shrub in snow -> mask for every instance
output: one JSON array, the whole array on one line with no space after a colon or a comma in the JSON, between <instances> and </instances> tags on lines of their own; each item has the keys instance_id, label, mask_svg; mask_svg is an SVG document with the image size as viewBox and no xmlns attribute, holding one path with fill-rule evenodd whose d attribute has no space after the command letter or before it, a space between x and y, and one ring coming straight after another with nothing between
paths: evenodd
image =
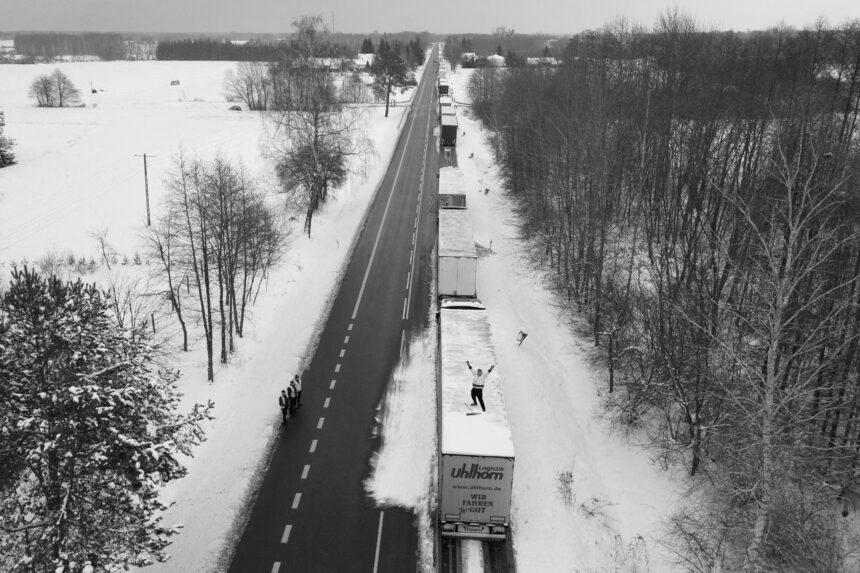
<instances>
[{"instance_id":1,"label":"shrub in snow","mask_svg":"<svg viewBox=\"0 0 860 573\"><path fill-rule=\"evenodd\" d=\"M47 74L37 77L32 83L29 88L28 95L35 100L38 107L60 107L75 106L80 104L80 92L69 78L57 67L51 74Z\"/></svg>"},{"instance_id":2,"label":"shrub in snow","mask_svg":"<svg viewBox=\"0 0 860 573\"><path fill-rule=\"evenodd\" d=\"M12 150L15 144L14 140L5 136L4 137L5 121L5 117L3 112L0 112L0 168L13 164L16 162L14 154Z\"/></svg>"},{"instance_id":3,"label":"shrub in snow","mask_svg":"<svg viewBox=\"0 0 860 573\"><path fill-rule=\"evenodd\" d=\"M177 458L203 437L198 423L208 417L212 404L196 406L185 415L176 412L179 397L175 385L178 373L157 368L152 359L153 351L145 329L121 329L110 314L109 297L92 285L46 277L25 268L13 270L11 284L0 300L0 522L0 570L70 570L89 559L98 569L119 567L135 560L134 555L158 555L168 542L165 531L158 527L154 512L160 507L156 497L159 485L183 475L184 469Z\"/></svg>"}]
</instances>

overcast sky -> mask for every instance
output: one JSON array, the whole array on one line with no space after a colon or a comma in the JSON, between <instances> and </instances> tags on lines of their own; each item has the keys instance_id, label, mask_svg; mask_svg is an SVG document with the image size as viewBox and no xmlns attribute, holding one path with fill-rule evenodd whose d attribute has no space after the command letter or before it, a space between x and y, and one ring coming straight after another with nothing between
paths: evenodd
<instances>
[{"instance_id":1,"label":"overcast sky","mask_svg":"<svg viewBox=\"0 0 860 573\"><path fill-rule=\"evenodd\" d=\"M286 32L297 15L320 12L333 21L335 31L355 32L416 30L442 33L457 32L491 32L499 25L521 32L569 33L599 27L621 14L632 21L651 25L661 10L676 5L707 27L741 30L766 28L781 22L800 28L824 15L832 25L860 16L860 0L681 0L677 2L661 0L273 0L0 0L0 30L58 30L182 32Z\"/></svg>"}]
</instances>

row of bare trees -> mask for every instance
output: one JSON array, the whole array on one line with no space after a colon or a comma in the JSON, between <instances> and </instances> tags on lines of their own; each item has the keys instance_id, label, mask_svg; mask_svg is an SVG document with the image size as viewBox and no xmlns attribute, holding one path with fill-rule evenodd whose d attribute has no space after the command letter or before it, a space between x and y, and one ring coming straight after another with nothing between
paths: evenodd
<instances>
[{"instance_id":1,"label":"row of bare trees","mask_svg":"<svg viewBox=\"0 0 860 573\"><path fill-rule=\"evenodd\" d=\"M282 226L260 190L241 165L235 166L221 156L207 162L180 156L167 180L168 194L164 214L147 234L150 252L158 262L165 287L164 294L182 330L184 351L188 349L188 324L196 324L202 326L207 352L207 376L211 382L214 378L214 338L220 337L219 361L224 364L235 350L235 337L243 337L247 309L253 304L272 267L278 260L284 245Z\"/></svg>"},{"instance_id":2,"label":"row of bare trees","mask_svg":"<svg viewBox=\"0 0 860 573\"><path fill-rule=\"evenodd\" d=\"M684 463L708 500L675 515L671 527L679 560L693 570L835 570L848 551L832 500L857 494L860 459L860 153L857 124L860 101L860 27L855 23L832 29L821 24L803 31L780 29L745 35L702 31L678 12L662 15L653 30L634 29L621 22L571 41L560 70L477 70L469 87L476 111L488 128L522 218L522 231L572 312L588 318L588 331L608 372L611 412L628 427L645 429L663 461Z\"/></svg>"}]
</instances>

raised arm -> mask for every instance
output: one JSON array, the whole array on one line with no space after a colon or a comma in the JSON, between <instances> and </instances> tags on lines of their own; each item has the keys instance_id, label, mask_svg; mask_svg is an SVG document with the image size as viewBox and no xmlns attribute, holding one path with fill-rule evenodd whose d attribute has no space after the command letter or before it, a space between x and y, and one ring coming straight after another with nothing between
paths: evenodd
<instances>
[{"instance_id":1,"label":"raised arm","mask_svg":"<svg viewBox=\"0 0 860 573\"><path fill-rule=\"evenodd\" d=\"M467 360L466 363L469 369L472 370L472 365L471 367L470 361Z\"/></svg>"},{"instance_id":2,"label":"raised arm","mask_svg":"<svg viewBox=\"0 0 860 573\"><path fill-rule=\"evenodd\" d=\"M495 366L496 365L491 365L487 371L487 374L491 373Z\"/></svg>"}]
</instances>

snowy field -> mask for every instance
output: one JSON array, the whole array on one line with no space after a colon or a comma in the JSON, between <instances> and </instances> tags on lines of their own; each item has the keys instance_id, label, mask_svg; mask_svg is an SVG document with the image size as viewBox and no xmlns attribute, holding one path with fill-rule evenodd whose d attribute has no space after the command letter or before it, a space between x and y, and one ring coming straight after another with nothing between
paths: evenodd
<instances>
[{"instance_id":1,"label":"snowy field","mask_svg":"<svg viewBox=\"0 0 860 573\"><path fill-rule=\"evenodd\" d=\"M17 140L17 165L0 171L0 262L32 260L50 250L69 251L88 258L97 252L91 233L104 230L118 251L131 257L138 248L138 235L147 220L143 168L142 153L156 156L148 162L151 207L156 218L164 188L162 181L179 149L206 159L218 152L231 159L241 159L254 174L264 171L259 146L262 125L259 114L230 111L221 89L225 71L236 66L230 62L89 62L36 65L0 65L0 105L6 113L7 135ZM27 96L28 85L38 76L59 67L81 91L86 107L57 109L37 108ZM172 80L180 80L180 86L170 86ZM90 85L100 91L92 95Z\"/></svg>"},{"instance_id":2,"label":"snowy field","mask_svg":"<svg viewBox=\"0 0 860 573\"><path fill-rule=\"evenodd\" d=\"M240 159L266 190L273 191L272 169L263 155L269 131L258 113L230 111L222 91L223 74L236 65L229 62L147 62L73 63L29 66L0 65L0 100L7 119L7 134L17 140L17 165L0 170L0 259L8 272L9 262L34 261L49 251L99 259L93 232L106 230L113 246L124 256L143 251L140 236L146 218L142 159L134 155L145 152L157 156L149 164L150 200L155 221L164 192L162 180L180 148L188 155L210 160L217 152L230 159ZM187 461L189 476L168 485L162 497L168 508L162 523L180 531L169 550L173 558L146 571L207 571L224 569L239 514L253 489L255 478L280 424L276 398L285 381L302 368L311 350L360 225L389 162L408 106L393 107L388 119L379 105L362 107L362 130L373 145L374 153L354 162L349 180L315 218L312 240L301 234L301 218L286 222L293 227L285 259L274 269L250 316L251 325L228 366L216 365L215 384L205 382L205 353L199 340L192 340L192 352L171 356L171 365L184 371L179 383L186 405L213 399L215 420L206 425L207 439ZM86 108L39 109L26 96L28 84L38 75L52 71L59 66L81 90ZM397 97L407 102L415 89ZM104 276L103 268L85 279Z\"/></svg>"}]
</instances>

